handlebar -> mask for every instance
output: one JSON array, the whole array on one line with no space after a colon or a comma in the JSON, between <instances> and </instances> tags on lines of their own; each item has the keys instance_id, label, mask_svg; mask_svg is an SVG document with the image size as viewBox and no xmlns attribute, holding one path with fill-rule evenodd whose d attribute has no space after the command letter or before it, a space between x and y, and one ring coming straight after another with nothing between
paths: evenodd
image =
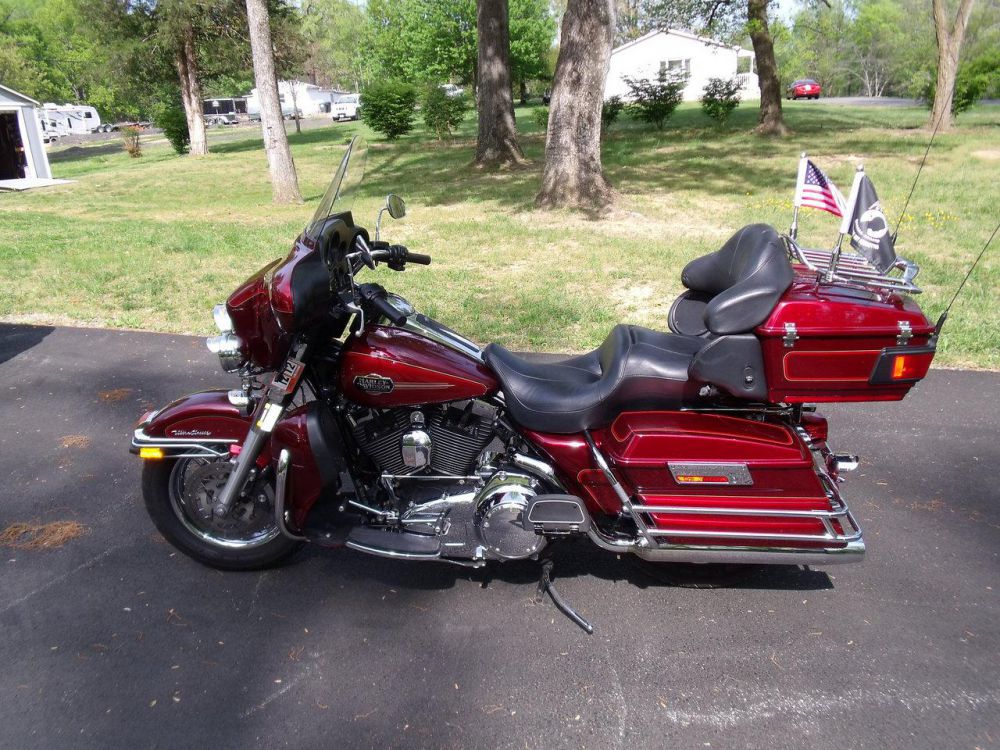
<instances>
[{"instance_id":1,"label":"handlebar","mask_svg":"<svg viewBox=\"0 0 1000 750\"><path fill-rule=\"evenodd\" d=\"M387 301L385 289L377 284L362 284L357 288L360 297L382 316L388 319L395 325L403 325L408 317L399 311Z\"/></svg>"}]
</instances>

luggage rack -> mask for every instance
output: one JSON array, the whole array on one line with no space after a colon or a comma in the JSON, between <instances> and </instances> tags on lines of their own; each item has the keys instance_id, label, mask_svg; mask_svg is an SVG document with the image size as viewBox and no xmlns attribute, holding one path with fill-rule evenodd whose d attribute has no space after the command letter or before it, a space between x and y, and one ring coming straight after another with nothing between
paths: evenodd
<instances>
[{"instance_id":1,"label":"luggage rack","mask_svg":"<svg viewBox=\"0 0 1000 750\"><path fill-rule=\"evenodd\" d=\"M830 282L838 281L863 285L870 288L881 290L900 291L917 295L923 291L913 283L919 271L917 264L905 259L897 257L889 271L882 273L864 256L858 253L835 250L823 250L800 247L791 237L783 236L789 256L794 261L817 273L821 281Z\"/></svg>"}]
</instances>

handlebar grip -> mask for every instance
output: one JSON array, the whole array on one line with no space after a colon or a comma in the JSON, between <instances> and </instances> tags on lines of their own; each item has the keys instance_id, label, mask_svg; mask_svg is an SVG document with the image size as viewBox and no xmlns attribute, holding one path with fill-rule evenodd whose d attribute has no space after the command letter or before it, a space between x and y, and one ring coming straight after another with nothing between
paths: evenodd
<instances>
[{"instance_id":1,"label":"handlebar grip","mask_svg":"<svg viewBox=\"0 0 1000 750\"><path fill-rule=\"evenodd\" d=\"M408 252L406 256L406 262L410 263L414 263L422 265L431 265L431 256L425 254L421 254Z\"/></svg>"},{"instance_id":2,"label":"handlebar grip","mask_svg":"<svg viewBox=\"0 0 1000 750\"><path fill-rule=\"evenodd\" d=\"M402 325L406 322L407 317L390 304L384 297L378 296L372 296L369 300L372 306L383 316L389 319L395 325Z\"/></svg>"}]
</instances>

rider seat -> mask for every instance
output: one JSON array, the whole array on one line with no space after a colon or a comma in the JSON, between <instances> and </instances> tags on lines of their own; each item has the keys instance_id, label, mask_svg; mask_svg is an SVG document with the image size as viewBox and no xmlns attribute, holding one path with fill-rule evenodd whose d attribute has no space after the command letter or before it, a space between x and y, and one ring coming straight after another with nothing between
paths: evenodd
<instances>
[{"instance_id":1,"label":"rider seat","mask_svg":"<svg viewBox=\"0 0 1000 750\"><path fill-rule=\"evenodd\" d=\"M486 347L483 357L501 381L508 411L519 424L528 429L552 433L575 433L609 424L621 410L640 408L677 408L695 398L698 386L689 380L688 372L693 356L706 343L701 339L658 332L636 326L618 324L599 347L587 354L552 363L527 360L494 343Z\"/></svg>"},{"instance_id":2,"label":"rider seat","mask_svg":"<svg viewBox=\"0 0 1000 750\"><path fill-rule=\"evenodd\" d=\"M760 343L752 331L769 316L794 276L778 233L767 225L751 225L738 231L720 250L692 261L683 270L682 281L689 290L672 306L669 324L674 333L663 333L636 326L617 325L597 350L553 363L525 360L494 342L484 349L484 359L500 380L510 415L525 429L566 434L606 426L622 411L648 408L673 410L717 395L719 389L740 399L763 400L767 393Z\"/></svg>"}]
</instances>

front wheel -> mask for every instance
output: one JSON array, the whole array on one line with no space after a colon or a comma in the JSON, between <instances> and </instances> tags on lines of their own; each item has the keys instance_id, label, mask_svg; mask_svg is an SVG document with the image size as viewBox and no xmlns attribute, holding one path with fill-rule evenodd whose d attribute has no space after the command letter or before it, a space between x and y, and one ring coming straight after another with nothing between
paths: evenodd
<instances>
[{"instance_id":1,"label":"front wheel","mask_svg":"<svg viewBox=\"0 0 1000 750\"><path fill-rule=\"evenodd\" d=\"M257 479L243 497L237 499L229 513L220 519L211 511L216 496L225 484L232 467L228 460L210 460L198 458L182 458L169 461L148 461L143 464L142 490L146 508L157 529L170 543L195 560L213 567L230 570L252 570L276 565L296 551L302 544L282 535L275 520L273 486L265 479Z\"/></svg>"}]
</instances>

